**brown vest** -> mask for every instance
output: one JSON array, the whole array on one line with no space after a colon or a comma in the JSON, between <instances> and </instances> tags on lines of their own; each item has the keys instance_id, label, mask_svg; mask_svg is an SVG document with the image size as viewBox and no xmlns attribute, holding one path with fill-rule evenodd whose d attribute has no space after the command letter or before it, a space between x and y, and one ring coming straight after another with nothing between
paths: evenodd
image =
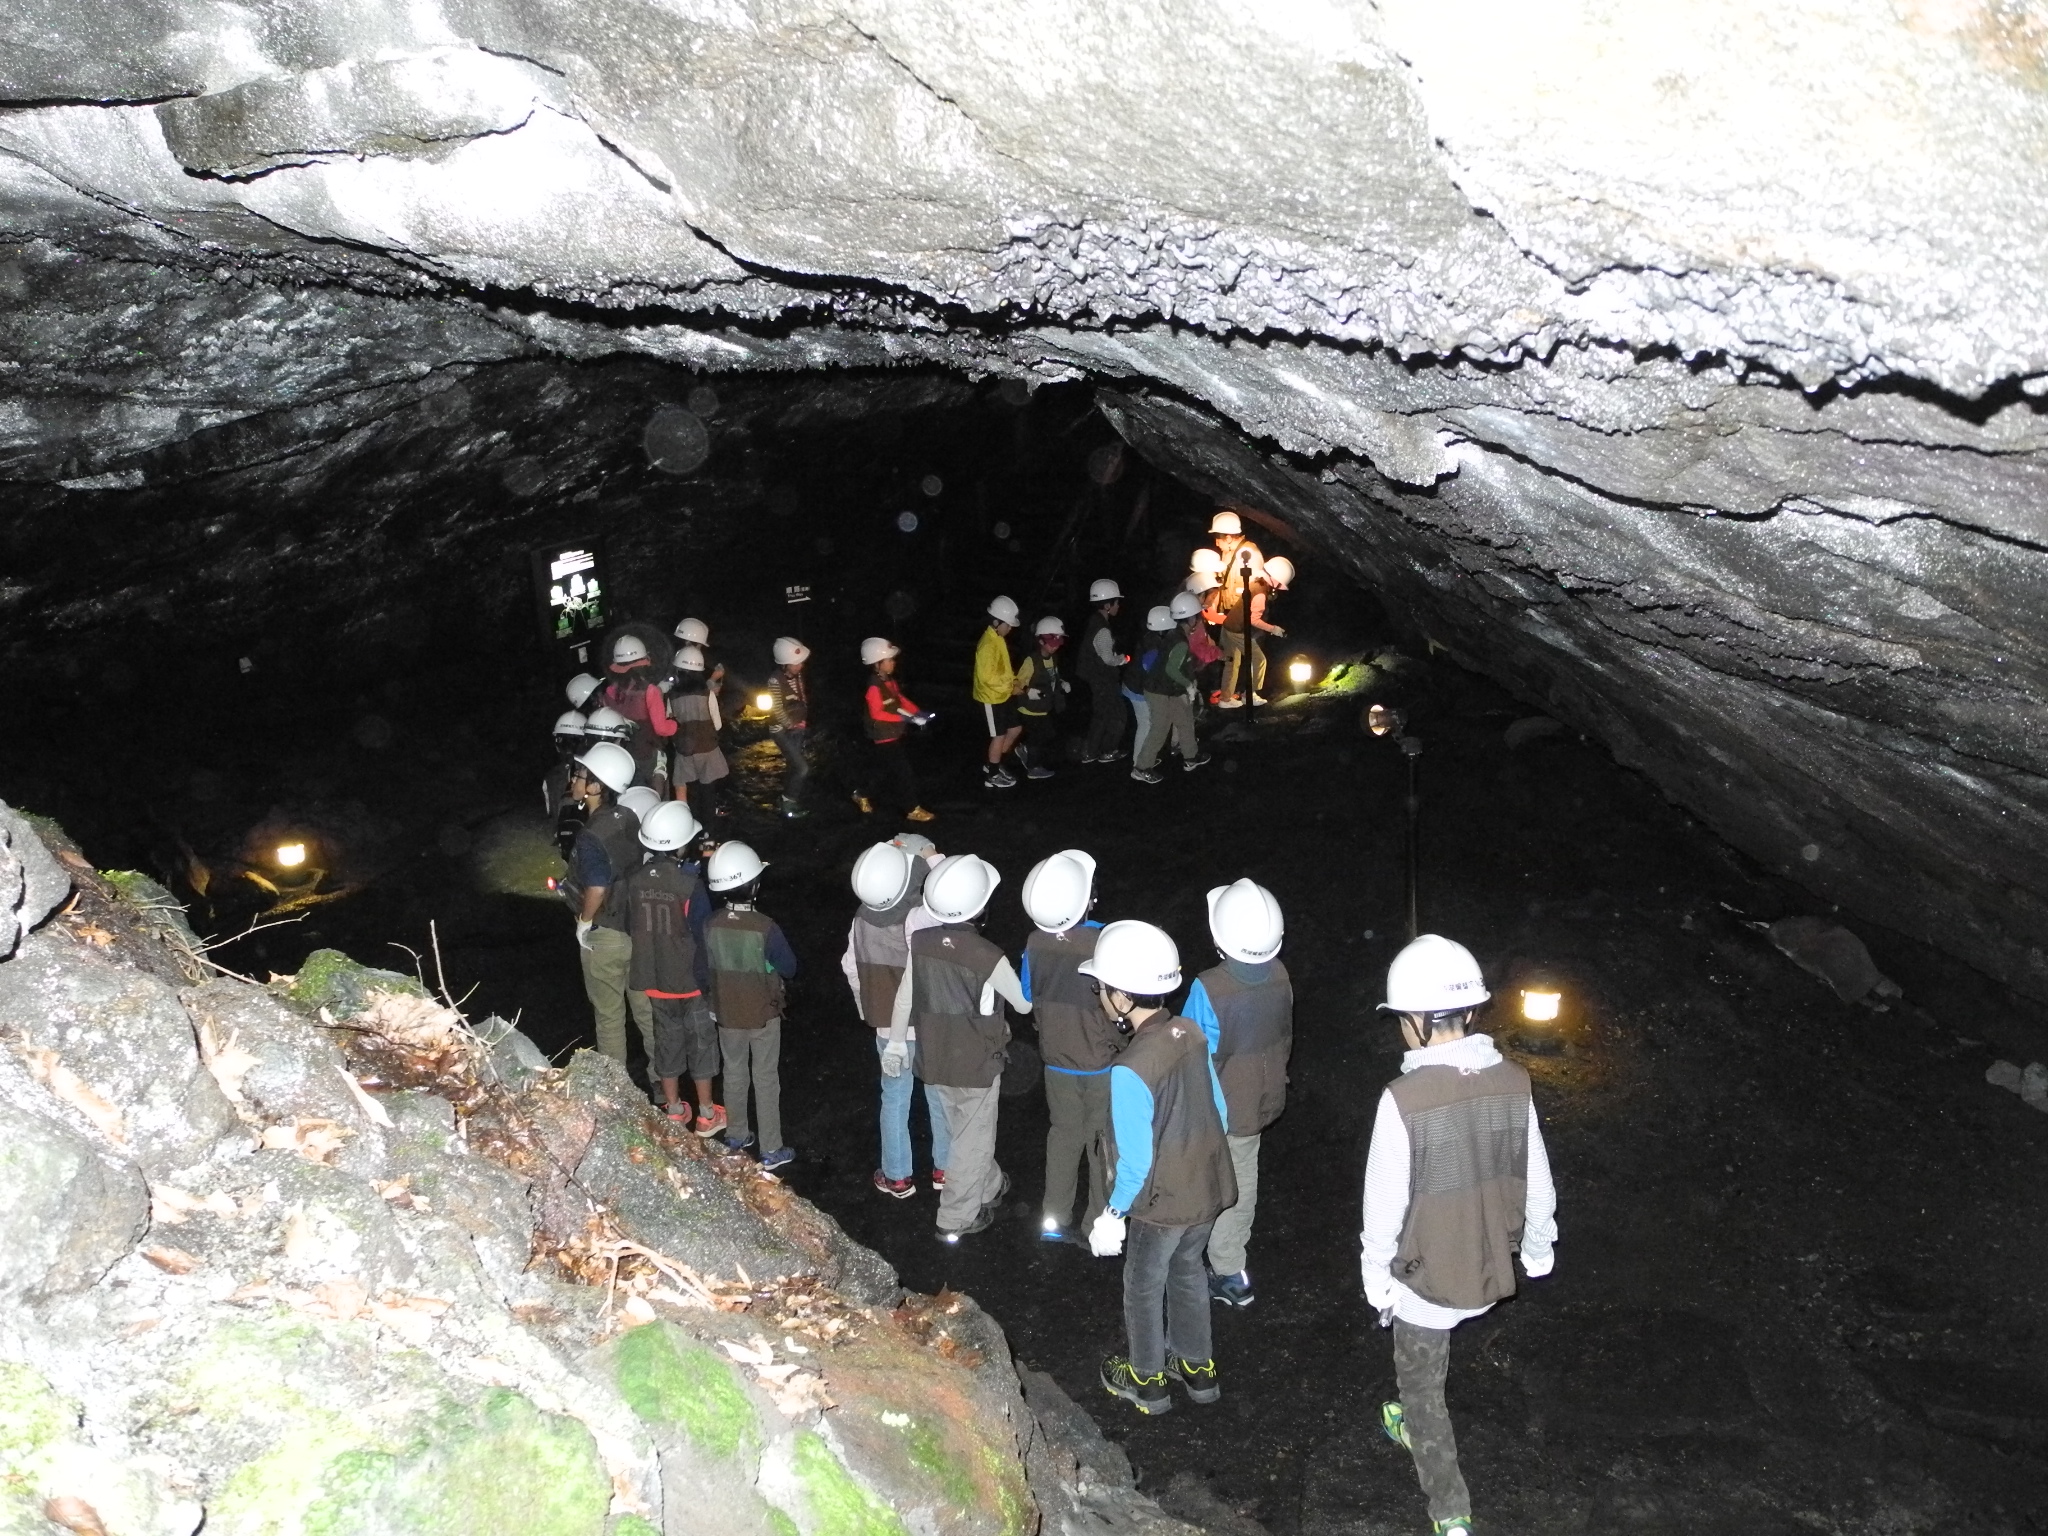
<instances>
[{"instance_id":1,"label":"brown vest","mask_svg":"<svg viewBox=\"0 0 2048 1536\"><path fill-rule=\"evenodd\" d=\"M922 858L914 858L912 877L907 891L888 909L858 908L848 938L853 953L862 1017L868 1026L882 1032L890 1027L896 994L908 953L904 924L909 914L920 902L927 867Z\"/></svg>"},{"instance_id":2,"label":"brown vest","mask_svg":"<svg viewBox=\"0 0 2048 1536\"><path fill-rule=\"evenodd\" d=\"M1217 1112L1211 1082L1208 1042L1200 1027L1183 1017L1155 1018L1140 1028L1115 1063L1134 1072L1153 1095L1153 1159L1148 1178L1126 1215L1158 1226L1183 1227L1209 1222L1236 1203L1238 1191L1223 1125Z\"/></svg>"},{"instance_id":3,"label":"brown vest","mask_svg":"<svg viewBox=\"0 0 2048 1536\"><path fill-rule=\"evenodd\" d=\"M1004 956L1000 948L964 923L918 930L910 938L912 993L910 1023L917 1033L919 1052L918 1075L930 1085L978 1089L994 1086L1001 1073L1010 1036L1006 1006L998 999L991 1015L978 1012L982 990Z\"/></svg>"},{"instance_id":4,"label":"brown vest","mask_svg":"<svg viewBox=\"0 0 2048 1536\"><path fill-rule=\"evenodd\" d=\"M756 1030L783 1016L784 980L768 963L765 939L774 922L759 911L727 908L714 917L706 929L706 940L714 1000L720 1029Z\"/></svg>"},{"instance_id":5,"label":"brown vest","mask_svg":"<svg viewBox=\"0 0 2048 1536\"><path fill-rule=\"evenodd\" d=\"M1213 968L1198 977L1218 1019L1219 1037L1214 1062L1229 1114L1228 1133L1233 1136L1257 1136L1284 1111L1292 1040L1293 1001L1290 978L1281 962L1275 960L1263 982L1251 986L1237 980L1225 965Z\"/></svg>"},{"instance_id":6,"label":"brown vest","mask_svg":"<svg viewBox=\"0 0 2048 1536\"><path fill-rule=\"evenodd\" d=\"M1530 1080L1524 1068L1505 1060L1471 1074L1448 1065L1429 1065L1405 1074L1389 1087L1408 1134L1410 1149L1409 1205L1391 1274L1424 1299L1442 1306L1467 1310L1488 1306L1516 1292L1513 1256L1521 1241L1525 1212Z\"/></svg>"},{"instance_id":7,"label":"brown vest","mask_svg":"<svg viewBox=\"0 0 2048 1536\"><path fill-rule=\"evenodd\" d=\"M1057 935L1035 930L1026 942L1033 1016L1045 1065L1077 1072L1096 1072L1110 1066L1122 1049L1123 1038L1096 1000L1091 979L1079 975L1078 966L1093 955L1100 929L1078 924Z\"/></svg>"}]
</instances>

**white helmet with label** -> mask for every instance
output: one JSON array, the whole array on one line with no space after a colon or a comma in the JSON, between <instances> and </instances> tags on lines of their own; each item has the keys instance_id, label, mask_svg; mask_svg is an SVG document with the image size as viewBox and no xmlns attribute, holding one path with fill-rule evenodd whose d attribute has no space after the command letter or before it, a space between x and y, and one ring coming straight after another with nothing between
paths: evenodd
<instances>
[{"instance_id":1,"label":"white helmet with label","mask_svg":"<svg viewBox=\"0 0 2048 1536\"><path fill-rule=\"evenodd\" d=\"M1151 923L1122 919L1107 925L1098 936L1093 956L1079 965L1078 972L1101 982L1104 986L1134 996L1162 996L1176 989L1182 981L1177 947L1169 934Z\"/></svg>"},{"instance_id":2,"label":"white helmet with label","mask_svg":"<svg viewBox=\"0 0 2048 1536\"><path fill-rule=\"evenodd\" d=\"M883 637L868 637L862 641L860 649L861 660L864 664L873 665L900 654L899 649L894 643Z\"/></svg>"},{"instance_id":3,"label":"white helmet with label","mask_svg":"<svg viewBox=\"0 0 2048 1536\"><path fill-rule=\"evenodd\" d=\"M1212 547L1203 547L1193 550L1190 559L1190 571L1195 574L1219 575L1223 568L1223 558L1220 552Z\"/></svg>"},{"instance_id":4,"label":"white helmet with label","mask_svg":"<svg viewBox=\"0 0 2048 1536\"><path fill-rule=\"evenodd\" d=\"M672 635L679 641L700 646L708 644L710 636L708 626L700 619L686 617L679 622Z\"/></svg>"},{"instance_id":5,"label":"white helmet with label","mask_svg":"<svg viewBox=\"0 0 2048 1536\"><path fill-rule=\"evenodd\" d=\"M1387 971L1387 1001L1379 1006L1384 1011L1430 1015L1474 1008L1491 997L1476 959L1463 945L1435 934L1424 934L1409 943L1395 958Z\"/></svg>"},{"instance_id":6,"label":"white helmet with label","mask_svg":"<svg viewBox=\"0 0 2048 1536\"><path fill-rule=\"evenodd\" d=\"M695 644L684 644L674 655L673 664L680 671L700 673L706 671L706 661L703 651Z\"/></svg>"},{"instance_id":7,"label":"white helmet with label","mask_svg":"<svg viewBox=\"0 0 2048 1536\"><path fill-rule=\"evenodd\" d=\"M1222 585L1220 579L1212 573L1194 572L1187 577L1183 585L1184 592L1201 597Z\"/></svg>"},{"instance_id":8,"label":"white helmet with label","mask_svg":"<svg viewBox=\"0 0 2048 1536\"><path fill-rule=\"evenodd\" d=\"M1228 958L1255 964L1270 961L1280 950L1284 934L1284 917L1276 900L1269 891L1245 877L1230 885L1214 888L1206 894L1210 932L1218 950Z\"/></svg>"},{"instance_id":9,"label":"white helmet with label","mask_svg":"<svg viewBox=\"0 0 2048 1536\"><path fill-rule=\"evenodd\" d=\"M1241 535L1243 530L1240 516L1236 511L1227 509L1216 512L1212 518L1209 531L1213 535Z\"/></svg>"},{"instance_id":10,"label":"white helmet with label","mask_svg":"<svg viewBox=\"0 0 2048 1536\"><path fill-rule=\"evenodd\" d=\"M642 822L638 839L644 846L655 851L674 851L684 848L696 838L701 826L687 803L672 800L664 802L649 813Z\"/></svg>"},{"instance_id":11,"label":"white helmet with label","mask_svg":"<svg viewBox=\"0 0 2048 1536\"><path fill-rule=\"evenodd\" d=\"M1184 591L1175 595L1169 605L1169 614L1174 621L1181 622L1196 617L1203 611L1203 603L1201 597L1191 592Z\"/></svg>"},{"instance_id":12,"label":"white helmet with label","mask_svg":"<svg viewBox=\"0 0 2048 1536\"><path fill-rule=\"evenodd\" d=\"M601 680L590 673L580 673L568 681L565 690L568 703L575 709L581 710L588 702L592 694L602 686Z\"/></svg>"},{"instance_id":13,"label":"white helmet with label","mask_svg":"<svg viewBox=\"0 0 2048 1536\"><path fill-rule=\"evenodd\" d=\"M579 711L569 710L560 715L554 723L551 734L558 736L573 736L580 737L586 734L587 717Z\"/></svg>"},{"instance_id":14,"label":"white helmet with label","mask_svg":"<svg viewBox=\"0 0 2048 1536\"><path fill-rule=\"evenodd\" d=\"M719 844L707 864L707 883L713 892L724 892L744 887L758 878L767 866L752 847L741 841L731 841Z\"/></svg>"},{"instance_id":15,"label":"white helmet with label","mask_svg":"<svg viewBox=\"0 0 2048 1536\"><path fill-rule=\"evenodd\" d=\"M653 788L646 786L634 786L620 793L618 797L618 804L629 811L639 820L644 821L647 815L662 803L662 796Z\"/></svg>"},{"instance_id":16,"label":"white helmet with label","mask_svg":"<svg viewBox=\"0 0 2048 1536\"><path fill-rule=\"evenodd\" d=\"M626 635L616 641L612 649L611 662L614 669L648 661L648 651L645 643L636 636Z\"/></svg>"},{"instance_id":17,"label":"white helmet with label","mask_svg":"<svg viewBox=\"0 0 2048 1536\"><path fill-rule=\"evenodd\" d=\"M1092 605L1121 599L1122 595L1119 584L1115 580L1103 578L1093 581L1089 589L1088 600Z\"/></svg>"},{"instance_id":18,"label":"white helmet with label","mask_svg":"<svg viewBox=\"0 0 2048 1536\"><path fill-rule=\"evenodd\" d=\"M1060 933L1072 928L1085 917L1092 899L1096 860L1082 850L1063 850L1036 864L1024 880L1021 892L1023 908L1036 926L1047 933Z\"/></svg>"},{"instance_id":19,"label":"white helmet with label","mask_svg":"<svg viewBox=\"0 0 2048 1536\"><path fill-rule=\"evenodd\" d=\"M1146 618L1146 630L1156 632L1169 632L1177 626L1169 606L1155 606L1148 611Z\"/></svg>"},{"instance_id":20,"label":"white helmet with label","mask_svg":"<svg viewBox=\"0 0 2048 1536\"><path fill-rule=\"evenodd\" d=\"M601 707L586 716L585 733L589 739L610 742L622 741L629 732L629 722L617 711L608 707Z\"/></svg>"},{"instance_id":21,"label":"white helmet with label","mask_svg":"<svg viewBox=\"0 0 2048 1536\"><path fill-rule=\"evenodd\" d=\"M806 661L811 653L809 647L799 640L786 636L776 639L773 646L773 657L775 664L783 667L798 665Z\"/></svg>"},{"instance_id":22,"label":"white helmet with label","mask_svg":"<svg viewBox=\"0 0 2048 1536\"><path fill-rule=\"evenodd\" d=\"M1034 635L1041 637L1050 635L1065 638L1066 632L1062 620L1055 616L1047 616L1038 621L1034 628Z\"/></svg>"},{"instance_id":23,"label":"white helmet with label","mask_svg":"<svg viewBox=\"0 0 2048 1536\"><path fill-rule=\"evenodd\" d=\"M998 596L989 603L987 610L989 616L1000 622L1015 627L1020 621L1020 611L1016 602L1008 596Z\"/></svg>"},{"instance_id":24,"label":"white helmet with label","mask_svg":"<svg viewBox=\"0 0 2048 1536\"><path fill-rule=\"evenodd\" d=\"M924 906L943 923L969 922L981 913L1000 882L1000 875L993 865L973 854L959 854L945 858L932 870L925 883L922 898Z\"/></svg>"},{"instance_id":25,"label":"white helmet with label","mask_svg":"<svg viewBox=\"0 0 2048 1536\"><path fill-rule=\"evenodd\" d=\"M615 795L624 792L631 784L636 771L632 755L622 747L610 742L602 742L588 749L574 760Z\"/></svg>"},{"instance_id":26,"label":"white helmet with label","mask_svg":"<svg viewBox=\"0 0 2048 1536\"><path fill-rule=\"evenodd\" d=\"M1265 579L1269 585L1276 590L1288 587L1297 575L1292 561L1281 555L1265 561L1263 569Z\"/></svg>"},{"instance_id":27,"label":"white helmet with label","mask_svg":"<svg viewBox=\"0 0 2048 1536\"><path fill-rule=\"evenodd\" d=\"M877 911L885 911L900 902L909 891L914 872L913 855L893 842L882 842L868 847L857 859L852 872L852 889L864 906Z\"/></svg>"}]
</instances>

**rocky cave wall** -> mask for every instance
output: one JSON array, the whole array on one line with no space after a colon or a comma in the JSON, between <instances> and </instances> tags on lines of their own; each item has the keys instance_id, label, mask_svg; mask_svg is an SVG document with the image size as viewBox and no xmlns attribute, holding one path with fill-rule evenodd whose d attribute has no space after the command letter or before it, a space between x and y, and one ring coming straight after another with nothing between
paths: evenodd
<instances>
[{"instance_id":1,"label":"rocky cave wall","mask_svg":"<svg viewBox=\"0 0 2048 1536\"><path fill-rule=\"evenodd\" d=\"M2042 605L2048 320L2048 20L2007 0L1528 5L1046 3L1042 0L451 1L266 8L176 0L80 7L14 0L0 80L0 303L5 309L0 465L35 518L71 516L126 488L205 493L215 445L237 431L289 474L303 438L336 442L451 369L630 352L706 371L939 363L976 375L1108 380L1118 423L1156 462L1219 493L1265 503L1406 609L1429 637L1604 740L1750 853L1833 900L1939 943L2034 996L2048 996ZM0 624L35 624L41 583L0 586Z\"/></svg>"}]
</instances>

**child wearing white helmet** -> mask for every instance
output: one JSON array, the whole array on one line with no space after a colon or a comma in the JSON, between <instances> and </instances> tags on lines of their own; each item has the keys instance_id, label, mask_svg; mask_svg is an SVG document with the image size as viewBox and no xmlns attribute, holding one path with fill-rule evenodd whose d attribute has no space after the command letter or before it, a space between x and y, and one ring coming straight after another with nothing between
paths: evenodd
<instances>
[{"instance_id":1,"label":"child wearing white helmet","mask_svg":"<svg viewBox=\"0 0 2048 1536\"><path fill-rule=\"evenodd\" d=\"M1524 1273L1533 1278L1550 1273L1556 1236L1554 1187L1526 1070L1502 1057L1488 1036L1471 1030L1489 994L1476 960L1461 944L1427 933L1405 946L1389 968L1384 1010L1397 1015L1406 1049L1399 1078L1381 1094L1366 1166L1360 1260L1366 1297L1385 1327L1391 1324L1398 1401L1382 1404L1382 1429L1411 1453L1436 1531L1470 1533L1472 1505L1459 1465L1444 1393L1452 1329L1518 1289L1512 1255L1519 1250Z\"/></svg>"},{"instance_id":2,"label":"child wearing white helmet","mask_svg":"<svg viewBox=\"0 0 2048 1536\"><path fill-rule=\"evenodd\" d=\"M1202 1257L1214 1220L1237 1196L1224 1127L1224 1101L1206 1037L1196 1024L1174 1013L1167 1001L1182 981L1177 948L1169 935L1149 922L1119 921L1104 927L1080 972L1099 983L1098 1008L1132 1037L1110 1070L1114 1167L1110 1197L1088 1233L1091 1251L1102 1257L1125 1252L1124 1297L1127 1354L1107 1357L1099 1375L1105 1389L1152 1415L1171 1410L1169 1378L1180 1382L1194 1403L1214 1403L1221 1395L1211 1344L1210 1304Z\"/></svg>"},{"instance_id":3,"label":"child wearing white helmet","mask_svg":"<svg viewBox=\"0 0 2048 1536\"><path fill-rule=\"evenodd\" d=\"M993 866L969 853L942 859L926 877L921 904L938 922L910 933L904 970L895 998L882 1070L893 1077L907 1070L909 1032L917 1033L918 1072L946 1118L950 1150L937 1220L939 1239L951 1243L992 1226L1011 1183L994 1158L1000 1082L1010 1035L1005 1005L1027 1013L1031 1006L1007 957L976 926L1001 878Z\"/></svg>"},{"instance_id":4,"label":"child wearing white helmet","mask_svg":"<svg viewBox=\"0 0 2048 1536\"><path fill-rule=\"evenodd\" d=\"M922 807L915 778L908 761L906 739L910 726L925 727L932 717L907 697L895 675L900 651L894 643L882 637L870 637L861 643L861 658L871 668L864 700L864 723L869 749L864 765L863 788L855 793L855 803L863 815L872 814L877 805L912 822L930 822L935 814Z\"/></svg>"},{"instance_id":5,"label":"child wearing white helmet","mask_svg":"<svg viewBox=\"0 0 2048 1536\"><path fill-rule=\"evenodd\" d=\"M666 700L656 678L647 644L634 633L620 635L613 643L607 666L608 679L599 697L601 706L617 712L629 725L623 742L636 760L635 782L641 785L655 786L663 773L663 746L675 735L679 726L669 713Z\"/></svg>"},{"instance_id":6,"label":"child wearing white helmet","mask_svg":"<svg viewBox=\"0 0 2048 1536\"><path fill-rule=\"evenodd\" d=\"M1254 1298L1247 1266L1247 1248L1257 1207L1260 1137L1284 1110L1292 1041L1293 997L1290 978L1278 955L1284 935L1284 918L1272 893L1247 878L1207 892L1209 929L1222 963L1203 972L1192 984L1184 1011L1207 1035L1226 1103L1226 1133L1238 1191L1237 1201L1217 1218L1207 1246L1211 1298L1236 1307L1248 1306Z\"/></svg>"},{"instance_id":7,"label":"child wearing white helmet","mask_svg":"<svg viewBox=\"0 0 2048 1536\"><path fill-rule=\"evenodd\" d=\"M666 1116L708 1138L726 1129L726 1112L713 1099L713 1081L721 1069L717 1031L710 1000L706 938L711 904L690 861L700 830L696 816L683 801L665 801L650 811L638 828L638 840L650 855L625 881L631 938L630 985L647 1002L649 1074L660 1086ZM696 1108L680 1096L680 1082L687 1077L695 1090Z\"/></svg>"},{"instance_id":8,"label":"child wearing white helmet","mask_svg":"<svg viewBox=\"0 0 2048 1536\"><path fill-rule=\"evenodd\" d=\"M785 761L785 774L781 794L781 811L786 818L795 819L807 815L801 800L809 769L806 748L808 720L808 683L804 671L811 649L795 637L784 636L774 641L773 656L776 668L769 685L770 702L769 735Z\"/></svg>"},{"instance_id":9,"label":"child wearing white helmet","mask_svg":"<svg viewBox=\"0 0 2048 1536\"><path fill-rule=\"evenodd\" d=\"M566 858L585 816L581 804L570 797L567 786L576 769L574 760L586 744L586 718L580 711L571 710L559 715L551 729L557 759L543 779L544 812L554 827L554 839L558 852Z\"/></svg>"},{"instance_id":10,"label":"child wearing white helmet","mask_svg":"<svg viewBox=\"0 0 2048 1536\"><path fill-rule=\"evenodd\" d=\"M1226 508L1216 512L1210 528L1221 563L1219 588L1212 594L1211 610L1217 614L1223 667L1218 707L1237 708L1244 704L1238 689L1247 647L1249 611L1244 606L1263 576L1263 555L1245 536L1239 511ZM1265 652L1251 639L1251 684L1254 694L1264 686Z\"/></svg>"},{"instance_id":11,"label":"child wearing white helmet","mask_svg":"<svg viewBox=\"0 0 2048 1536\"><path fill-rule=\"evenodd\" d=\"M1024 729L1024 740L1016 752L1030 779L1047 779L1055 774L1050 764L1058 738L1053 717L1064 711L1071 685L1063 676L1059 656L1067 638L1062 620L1049 615L1035 624L1033 649L1020 664L1015 675L1018 686L1017 712Z\"/></svg>"},{"instance_id":12,"label":"child wearing white helmet","mask_svg":"<svg viewBox=\"0 0 2048 1536\"><path fill-rule=\"evenodd\" d=\"M1152 785L1162 781L1155 767L1171 738L1186 771L1194 771L1210 759L1199 749L1193 712L1196 680L1187 630L1200 622L1199 615L1176 621L1170 608L1162 605L1149 611L1146 625L1156 638L1157 646L1143 683L1148 711L1147 727L1130 775L1133 780Z\"/></svg>"},{"instance_id":13,"label":"child wearing white helmet","mask_svg":"<svg viewBox=\"0 0 2048 1536\"><path fill-rule=\"evenodd\" d=\"M972 691L974 701L982 710L988 741L983 783L990 788L1011 788L1019 781L1003 766L1003 758L1015 748L1023 729L1015 702L1022 689L1006 638L1016 629L1021 620L1017 603L1005 595L991 600L987 610L990 621L978 641L973 664Z\"/></svg>"},{"instance_id":14,"label":"child wearing white helmet","mask_svg":"<svg viewBox=\"0 0 2048 1536\"><path fill-rule=\"evenodd\" d=\"M786 984L797 975L797 961L780 927L753 904L765 863L749 844L730 840L713 851L706 870L707 884L725 903L706 929L705 940L723 1064L725 1107L729 1122L724 1141L729 1150L743 1151L756 1142L750 1127L748 1100L751 1089L757 1111L761 1167L772 1172L788 1164L796 1155L783 1141L780 1111L779 1059Z\"/></svg>"},{"instance_id":15,"label":"child wearing white helmet","mask_svg":"<svg viewBox=\"0 0 2048 1536\"><path fill-rule=\"evenodd\" d=\"M618 797L633 784L634 760L625 748L613 742L597 742L577 758L567 786L569 799L583 809L584 821L575 836L559 891L575 913L579 964L593 1016L597 1050L623 1065L627 1062L625 1024L629 1005L644 1038L652 1043L653 1019L645 994L629 987L632 954L625 884L643 858L637 817L618 804Z\"/></svg>"},{"instance_id":16,"label":"child wearing white helmet","mask_svg":"<svg viewBox=\"0 0 2048 1536\"><path fill-rule=\"evenodd\" d=\"M851 883L860 903L850 927L842 968L862 1020L875 1030L878 1059L884 1067L880 1080L880 1165L871 1176L875 1188L892 1198L905 1199L916 1193L909 1115L916 1077L900 1065L895 1072L887 1070L889 1034L903 971L908 961L909 934L939 921L922 904L923 883L940 856L927 837L905 832L891 841L870 846L855 862ZM932 1186L943 1191L950 1144L945 1118L928 1085L924 1091L931 1132ZM916 1050L916 1039L906 1036L906 1059Z\"/></svg>"},{"instance_id":17,"label":"child wearing white helmet","mask_svg":"<svg viewBox=\"0 0 2048 1536\"><path fill-rule=\"evenodd\" d=\"M1124 716L1119 673L1132 659L1118 645L1114 623L1121 610L1122 591L1114 580L1100 579L1091 584L1089 599L1092 609L1077 657L1077 669L1090 694L1091 715L1081 757L1082 764L1113 762L1121 757Z\"/></svg>"},{"instance_id":18,"label":"child wearing white helmet","mask_svg":"<svg viewBox=\"0 0 2048 1536\"><path fill-rule=\"evenodd\" d=\"M672 703L678 726L674 750L675 798L691 803L702 821L727 814L717 787L731 771L718 739L722 725L716 684L700 646L685 644L675 654L677 677Z\"/></svg>"},{"instance_id":19,"label":"child wearing white helmet","mask_svg":"<svg viewBox=\"0 0 2048 1536\"><path fill-rule=\"evenodd\" d=\"M1087 916L1094 903L1095 859L1077 848L1057 853L1035 866L1023 882L1022 903L1036 930L1028 937L1020 969L1021 988L1032 1003L1042 1059L1048 1115L1040 1236L1048 1241L1066 1241L1071 1231L1085 1232L1102 1210L1108 1190L1104 1144L1109 1133L1109 1070L1124 1039L1097 1006L1093 983L1079 972L1082 964L1093 956L1101 925ZM1089 1177L1081 1224L1072 1228L1078 1174L1085 1157Z\"/></svg>"}]
</instances>

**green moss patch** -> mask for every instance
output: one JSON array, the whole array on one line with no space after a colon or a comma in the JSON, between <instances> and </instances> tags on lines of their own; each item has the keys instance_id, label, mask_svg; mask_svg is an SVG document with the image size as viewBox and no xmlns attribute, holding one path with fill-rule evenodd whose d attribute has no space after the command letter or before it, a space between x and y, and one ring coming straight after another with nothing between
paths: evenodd
<instances>
[{"instance_id":1,"label":"green moss patch","mask_svg":"<svg viewBox=\"0 0 2048 1536\"><path fill-rule=\"evenodd\" d=\"M631 1329L612 1346L612 1371L622 1396L644 1422L673 1426L700 1448L727 1459L759 1447L760 1433L752 1403L725 1361L669 1323L658 1322Z\"/></svg>"},{"instance_id":2,"label":"green moss patch","mask_svg":"<svg viewBox=\"0 0 2048 1536\"><path fill-rule=\"evenodd\" d=\"M414 978L390 971L364 966L338 950L320 949L309 955L285 989L288 999L312 1012L326 1006L337 1019L353 1016L368 1007L372 992L394 992L426 997L425 988Z\"/></svg>"},{"instance_id":3,"label":"green moss patch","mask_svg":"<svg viewBox=\"0 0 2048 1536\"><path fill-rule=\"evenodd\" d=\"M806 1430L794 1436L792 1466L811 1513L810 1536L906 1536L905 1526L897 1515L849 1473L819 1434Z\"/></svg>"},{"instance_id":4,"label":"green moss patch","mask_svg":"<svg viewBox=\"0 0 2048 1536\"><path fill-rule=\"evenodd\" d=\"M0 1362L0 1492L28 1496L36 1492L50 1468L50 1448L74 1433L77 1415L49 1386L39 1374L27 1366L13 1362Z\"/></svg>"}]
</instances>

